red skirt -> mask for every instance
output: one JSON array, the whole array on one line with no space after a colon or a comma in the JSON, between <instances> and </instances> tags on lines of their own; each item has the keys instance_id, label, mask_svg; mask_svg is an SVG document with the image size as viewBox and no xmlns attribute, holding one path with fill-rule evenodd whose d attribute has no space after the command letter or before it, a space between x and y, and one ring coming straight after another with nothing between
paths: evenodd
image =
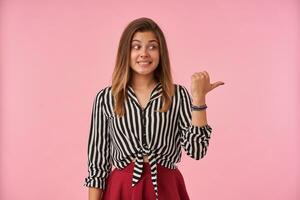
<instances>
[{"instance_id":1,"label":"red skirt","mask_svg":"<svg viewBox=\"0 0 300 200\"><path fill-rule=\"evenodd\" d=\"M131 185L132 178L134 165L134 162L132 162L122 170L115 168L110 174L107 180L107 188L103 191L102 200L155 200L155 193L153 185L151 179L151 172L149 163L144 162L144 166L142 175L138 183L133 188ZM157 178L158 194L159 200L189 200L189 198L184 181L183 177L178 169L170 169L157 164Z\"/></svg>"}]
</instances>

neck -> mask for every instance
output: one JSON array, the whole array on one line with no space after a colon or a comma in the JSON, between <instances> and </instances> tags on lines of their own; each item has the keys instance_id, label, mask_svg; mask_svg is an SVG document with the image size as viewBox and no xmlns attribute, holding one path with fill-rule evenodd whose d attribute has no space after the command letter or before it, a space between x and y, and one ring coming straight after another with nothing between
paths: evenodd
<instances>
[{"instance_id":1,"label":"neck","mask_svg":"<svg viewBox=\"0 0 300 200\"><path fill-rule=\"evenodd\" d=\"M132 78L130 82L131 86L136 89L138 90L142 89L141 90L145 89L150 88L157 84L158 81L152 76L145 76L135 75L133 76L132 77Z\"/></svg>"}]
</instances>

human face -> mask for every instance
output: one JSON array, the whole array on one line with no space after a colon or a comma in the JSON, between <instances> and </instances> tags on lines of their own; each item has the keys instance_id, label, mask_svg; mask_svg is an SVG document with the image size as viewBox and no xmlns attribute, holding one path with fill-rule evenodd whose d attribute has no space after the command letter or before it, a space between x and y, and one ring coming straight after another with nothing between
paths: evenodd
<instances>
[{"instance_id":1,"label":"human face","mask_svg":"<svg viewBox=\"0 0 300 200\"><path fill-rule=\"evenodd\" d=\"M159 46L158 41L154 33L150 31L146 31L148 32L137 32L135 33L131 42L131 53L130 66L133 71L134 74L143 75L153 75L153 73L157 67L159 62Z\"/></svg>"}]
</instances>

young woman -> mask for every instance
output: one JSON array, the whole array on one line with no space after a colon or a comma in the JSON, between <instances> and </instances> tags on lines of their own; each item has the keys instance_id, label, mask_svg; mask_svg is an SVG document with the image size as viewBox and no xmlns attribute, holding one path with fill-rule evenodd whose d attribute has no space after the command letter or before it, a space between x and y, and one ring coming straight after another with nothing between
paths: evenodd
<instances>
[{"instance_id":1,"label":"young woman","mask_svg":"<svg viewBox=\"0 0 300 200\"><path fill-rule=\"evenodd\" d=\"M101 89L97 94L94 100L92 111L90 132L88 144L88 176L85 180L85 186L89 187L89 200L185 200L189 198L182 175L176 165L181 160L181 146L188 155L197 160L203 158L206 154L212 129L207 123L205 95L210 91L224 83L220 81L210 85L209 74L205 71L192 74L191 80L191 96L184 86L173 83L167 46L163 32L155 22L148 18L139 18L128 24L121 37L119 44L115 67L112 77L112 85ZM113 171L112 166L116 167Z\"/></svg>"}]
</instances>

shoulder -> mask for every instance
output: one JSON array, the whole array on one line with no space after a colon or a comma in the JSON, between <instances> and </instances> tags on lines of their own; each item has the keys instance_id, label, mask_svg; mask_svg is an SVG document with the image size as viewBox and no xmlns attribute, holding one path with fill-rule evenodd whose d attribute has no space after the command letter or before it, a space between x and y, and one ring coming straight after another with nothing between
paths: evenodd
<instances>
[{"instance_id":1,"label":"shoulder","mask_svg":"<svg viewBox=\"0 0 300 200\"><path fill-rule=\"evenodd\" d=\"M112 85L111 87L111 85L107 85L103 87L98 90L98 94L100 93L103 94L101 93L106 94L111 92Z\"/></svg>"},{"instance_id":2,"label":"shoulder","mask_svg":"<svg viewBox=\"0 0 300 200\"><path fill-rule=\"evenodd\" d=\"M186 86L182 85L183 84L174 83L175 90L175 94L177 94L188 93L188 88L187 90Z\"/></svg>"},{"instance_id":3,"label":"shoulder","mask_svg":"<svg viewBox=\"0 0 300 200\"><path fill-rule=\"evenodd\" d=\"M98 90L96 93L95 98L97 100L103 100L103 98L105 98L109 95L111 94L111 85L107 85L103 87L102 87L99 89Z\"/></svg>"},{"instance_id":4,"label":"shoulder","mask_svg":"<svg viewBox=\"0 0 300 200\"><path fill-rule=\"evenodd\" d=\"M189 92L186 86L179 84L174 84L175 86L175 96L177 96L178 100L179 98L181 102L187 102L191 101L191 97Z\"/></svg>"}]
</instances>

